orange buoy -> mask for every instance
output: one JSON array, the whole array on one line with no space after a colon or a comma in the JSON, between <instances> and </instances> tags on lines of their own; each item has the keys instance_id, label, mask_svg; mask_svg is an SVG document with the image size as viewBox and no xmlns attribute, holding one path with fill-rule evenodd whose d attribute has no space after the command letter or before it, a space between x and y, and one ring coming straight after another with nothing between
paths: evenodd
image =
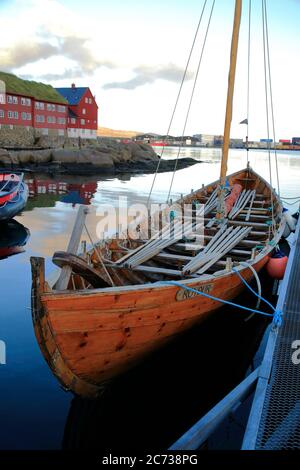
<instances>
[{"instance_id":1,"label":"orange buoy","mask_svg":"<svg viewBox=\"0 0 300 470\"><path fill-rule=\"evenodd\" d=\"M277 252L274 256L270 258L266 266L266 269L269 275L273 278L279 280L283 279L288 260L288 257L283 255L282 252Z\"/></svg>"}]
</instances>

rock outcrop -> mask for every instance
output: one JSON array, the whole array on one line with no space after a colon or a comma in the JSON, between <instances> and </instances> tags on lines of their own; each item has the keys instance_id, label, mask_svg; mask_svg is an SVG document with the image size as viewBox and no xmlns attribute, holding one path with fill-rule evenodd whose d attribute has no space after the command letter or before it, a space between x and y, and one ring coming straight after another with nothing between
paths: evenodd
<instances>
[{"instance_id":1,"label":"rock outcrop","mask_svg":"<svg viewBox=\"0 0 300 470\"><path fill-rule=\"evenodd\" d=\"M4 149L0 149L0 166L12 168L20 168L24 170L37 171L50 171L58 173L80 174L107 173L142 173L155 171L160 158L149 145L132 142L124 144L111 139L105 139L104 141L87 144L80 148L69 147L61 148L34 150L8 151ZM160 171L171 171L174 167L174 161L168 160L161 160ZM178 169L196 163L194 159L180 159L178 163Z\"/></svg>"}]
</instances>

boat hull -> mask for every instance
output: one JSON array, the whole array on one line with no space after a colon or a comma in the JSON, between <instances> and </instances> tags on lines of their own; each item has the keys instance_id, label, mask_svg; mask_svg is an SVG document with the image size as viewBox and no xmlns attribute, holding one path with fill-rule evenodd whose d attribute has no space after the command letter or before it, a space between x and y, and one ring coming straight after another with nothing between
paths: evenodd
<instances>
[{"instance_id":1,"label":"boat hull","mask_svg":"<svg viewBox=\"0 0 300 470\"><path fill-rule=\"evenodd\" d=\"M23 211L26 206L29 194L29 190L27 185L24 183L22 183L23 186L22 191L18 192L18 193L15 198L7 202L2 205L0 205L0 221L10 220L11 219Z\"/></svg>"},{"instance_id":2,"label":"boat hull","mask_svg":"<svg viewBox=\"0 0 300 470\"><path fill-rule=\"evenodd\" d=\"M222 303L196 294L190 294L184 289L174 286L157 286L138 288L132 286L117 293L100 290L89 293L85 291L66 294L55 292L41 294L39 304L33 303L36 309L33 313L35 333L44 355L50 367L63 386L80 395L94 397L101 393L104 383L127 370L142 360L150 353L174 339L180 334L202 321L212 312L222 307ZM225 300L232 300L242 292L244 285L236 274L230 273L220 277L213 282L195 280L186 284L200 291ZM269 259L267 255L253 266L258 273ZM253 274L248 267L240 272L248 282ZM38 286L33 286L33 292L37 292Z\"/></svg>"}]
</instances>

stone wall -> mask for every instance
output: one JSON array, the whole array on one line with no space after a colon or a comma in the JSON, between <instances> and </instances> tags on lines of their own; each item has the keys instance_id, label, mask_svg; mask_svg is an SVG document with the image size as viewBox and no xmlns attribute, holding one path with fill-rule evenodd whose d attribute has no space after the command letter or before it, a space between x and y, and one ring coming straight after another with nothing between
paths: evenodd
<instances>
[{"instance_id":1,"label":"stone wall","mask_svg":"<svg viewBox=\"0 0 300 470\"><path fill-rule=\"evenodd\" d=\"M27 128L20 126L13 126L12 130L9 125L1 125L0 132L0 147L11 146L21 147L28 146L33 146L35 143L35 134L34 129L30 127L28 131Z\"/></svg>"}]
</instances>

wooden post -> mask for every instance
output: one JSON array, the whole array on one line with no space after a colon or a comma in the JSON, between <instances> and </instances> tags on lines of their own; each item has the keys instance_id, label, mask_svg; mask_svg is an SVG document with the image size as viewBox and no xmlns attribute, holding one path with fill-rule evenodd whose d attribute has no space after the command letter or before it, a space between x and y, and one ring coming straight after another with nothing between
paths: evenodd
<instances>
[{"instance_id":1,"label":"wooden post","mask_svg":"<svg viewBox=\"0 0 300 470\"><path fill-rule=\"evenodd\" d=\"M80 205L79 207L75 223L73 229L71 237L67 248L67 252L73 254L77 254L77 252L81 237L83 228L85 223L86 216L88 212L87 206ZM66 266L62 268L60 276L55 287L57 291L58 290L67 290L69 282L72 270L71 266Z\"/></svg>"},{"instance_id":2,"label":"wooden post","mask_svg":"<svg viewBox=\"0 0 300 470\"><path fill-rule=\"evenodd\" d=\"M235 5L235 11L231 47L230 66L228 82L228 86L225 121L223 146L221 166L220 177L219 202L217 214L217 218L220 219L224 218L225 212L225 193L224 188L226 183L227 167L229 149L232 114L233 101L235 80L236 70L237 56L239 35L242 10L242 0L236 0Z\"/></svg>"}]
</instances>

